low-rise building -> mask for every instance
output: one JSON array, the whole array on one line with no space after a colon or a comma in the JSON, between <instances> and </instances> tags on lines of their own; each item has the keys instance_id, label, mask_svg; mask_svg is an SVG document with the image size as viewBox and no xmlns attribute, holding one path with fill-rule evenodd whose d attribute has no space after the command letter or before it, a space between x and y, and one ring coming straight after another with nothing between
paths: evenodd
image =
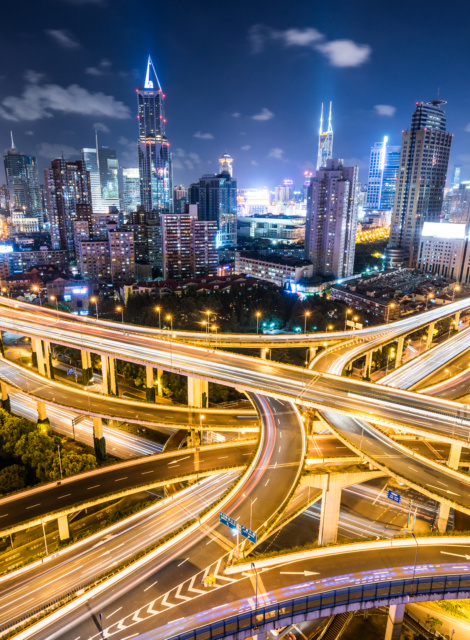
<instances>
[{"instance_id":1,"label":"low-rise building","mask_svg":"<svg viewBox=\"0 0 470 640\"><path fill-rule=\"evenodd\" d=\"M269 256L263 256L257 253L251 252L243 252L237 251L235 257L235 272L238 274L245 274L274 284L281 287L298 283L303 279L307 279L313 277L313 264L308 260L291 257Z\"/></svg>"}]
</instances>

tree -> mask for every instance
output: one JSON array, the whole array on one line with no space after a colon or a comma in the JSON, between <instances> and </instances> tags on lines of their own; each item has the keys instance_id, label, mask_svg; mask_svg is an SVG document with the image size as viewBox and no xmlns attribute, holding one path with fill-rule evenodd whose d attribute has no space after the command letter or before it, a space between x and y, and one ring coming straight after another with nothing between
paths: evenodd
<instances>
[{"instance_id":1,"label":"tree","mask_svg":"<svg viewBox=\"0 0 470 640\"><path fill-rule=\"evenodd\" d=\"M54 480L60 477L58 458L54 440L47 434L36 431L25 434L21 437L16 444L15 449L15 456L20 459L23 464L32 468L40 481Z\"/></svg>"},{"instance_id":2,"label":"tree","mask_svg":"<svg viewBox=\"0 0 470 640\"><path fill-rule=\"evenodd\" d=\"M443 623L442 622L439 618L432 616L428 614L425 621L426 624L429 629L434 632L439 628L441 627Z\"/></svg>"},{"instance_id":3,"label":"tree","mask_svg":"<svg viewBox=\"0 0 470 640\"><path fill-rule=\"evenodd\" d=\"M66 477L92 470L96 467L96 458L89 454L78 454L71 452L64 452L62 455L62 467L63 473Z\"/></svg>"},{"instance_id":4,"label":"tree","mask_svg":"<svg viewBox=\"0 0 470 640\"><path fill-rule=\"evenodd\" d=\"M24 488L26 485L26 481L27 471L25 467L21 465L15 464L5 468L0 471L0 494L5 494Z\"/></svg>"}]
</instances>

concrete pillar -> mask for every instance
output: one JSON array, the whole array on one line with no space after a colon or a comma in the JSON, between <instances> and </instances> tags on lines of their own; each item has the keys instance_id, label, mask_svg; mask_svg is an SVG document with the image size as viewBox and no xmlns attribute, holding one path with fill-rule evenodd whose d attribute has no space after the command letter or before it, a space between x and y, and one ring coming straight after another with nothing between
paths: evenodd
<instances>
[{"instance_id":1,"label":"concrete pillar","mask_svg":"<svg viewBox=\"0 0 470 640\"><path fill-rule=\"evenodd\" d=\"M162 382L163 370L159 369L157 369L157 392L159 397L163 397L163 391Z\"/></svg>"},{"instance_id":2,"label":"concrete pillar","mask_svg":"<svg viewBox=\"0 0 470 640\"><path fill-rule=\"evenodd\" d=\"M82 375L82 382L84 386L87 386L93 377L93 372L91 358L91 353L85 350L81 350Z\"/></svg>"},{"instance_id":3,"label":"concrete pillar","mask_svg":"<svg viewBox=\"0 0 470 640\"><path fill-rule=\"evenodd\" d=\"M117 374L116 371L116 359L110 356L101 355L102 367L102 372L103 388L104 394L109 395L118 396Z\"/></svg>"},{"instance_id":4,"label":"concrete pillar","mask_svg":"<svg viewBox=\"0 0 470 640\"><path fill-rule=\"evenodd\" d=\"M460 461L462 446L458 444L452 444L450 448L449 456L448 461L448 466L453 469L457 470L459 465Z\"/></svg>"},{"instance_id":5,"label":"concrete pillar","mask_svg":"<svg viewBox=\"0 0 470 640\"><path fill-rule=\"evenodd\" d=\"M31 347L31 354L32 366L34 367L38 367L38 361L36 347L36 340L32 337L30 341Z\"/></svg>"},{"instance_id":6,"label":"concrete pillar","mask_svg":"<svg viewBox=\"0 0 470 640\"><path fill-rule=\"evenodd\" d=\"M431 346L433 338L433 334L436 322L433 322L429 325L428 330L426 342L426 350L428 350Z\"/></svg>"},{"instance_id":7,"label":"concrete pillar","mask_svg":"<svg viewBox=\"0 0 470 640\"><path fill-rule=\"evenodd\" d=\"M437 527L438 531L442 533L446 532L450 510L450 506L444 503L440 503L439 508L439 512L437 522Z\"/></svg>"},{"instance_id":8,"label":"concrete pillar","mask_svg":"<svg viewBox=\"0 0 470 640\"><path fill-rule=\"evenodd\" d=\"M145 397L148 402L155 402L155 385L153 381L153 367L147 366L145 369Z\"/></svg>"},{"instance_id":9,"label":"concrete pillar","mask_svg":"<svg viewBox=\"0 0 470 640\"><path fill-rule=\"evenodd\" d=\"M6 411L10 411L11 410L10 401L7 384L1 380L0 384L1 402L0 407Z\"/></svg>"},{"instance_id":10,"label":"concrete pillar","mask_svg":"<svg viewBox=\"0 0 470 640\"><path fill-rule=\"evenodd\" d=\"M462 311L458 311L454 316L454 326L456 330L458 329L458 325L460 320L461 312Z\"/></svg>"},{"instance_id":11,"label":"concrete pillar","mask_svg":"<svg viewBox=\"0 0 470 640\"><path fill-rule=\"evenodd\" d=\"M395 369L399 368L401 365L402 355L403 357L404 344L405 336L402 336L398 339L398 343L396 352L395 365Z\"/></svg>"},{"instance_id":12,"label":"concrete pillar","mask_svg":"<svg viewBox=\"0 0 470 640\"><path fill-rule=\"evenodd\" d=\"M206 408L208 405L208 383L209 382L188 376L188 406L196 408Z\"/></svg>"},{"instance_id":13,"label":"concrete pillar","mask_svg":"<svg viewBox=\"0 0 470 640\"><path fill-rule=\"evenodd\" d=\"M388 614L387 625L386 629L385 640L400 640L401 633L405 608L405 604L400 604L396 605L390 605Z\"/></svg>"},{"instance_id":14,"label":"concrete pillar","mask_svg":"<svg viewBox=\"0 0 470 640\"><path fill-rule=\"evenodd\" d=\"M37 364L39 373L44 376L50 379L53 379L52 357L51 353L50 342L38 339L34 339L35 345L35 350L37 358Z\"/></svg>"},{"instance_id":15,"label":"concrete pillar","mask_svg":"<svg viewBox=\"0 0 470 640\"><path fill-rule=\"evenodd\" d=\"M70 539L70 532L68 520L68 516L67 515L63 515L58 518L58 522L59 538L61 541Z\"/></svg>"},{"instance_id":16,"label":"concrete pillar","mask_svg":"<svg viewBox=\"0 0 470 640\"><path fill-rule=\"evenodd\" d=\"M46 433L50 433L50 422L47 415L46 406L44 402L38 400L37 402L38 420L37 424L40 431Z\"/></svg>"},{"instance_id":17,"label":"concrete pillar","mask_svg":"<svg viewBox=\"0 0 470 640\"><path fill-rule=\"evenodd\" d=\"M93 439L94 445L95 455L98 461L104 460L106 456L106 441L103 434L102 422L102 418L98 417L93 417Z\"/></svg>"},{"instance_id":18,"label":"concrete pillar","mask_svg":"<svg viewBox=\"0 0 470 640\"><path fill-rule=\"evenodd\" d=\"M4 350L4 346L3 339L2 331L0 329L0 356L3 357L5 356Z\"/></svg>"},{"instance_id":19,"label":"concrete pillar","mask_svg":"<svg viewBox=\"0 0 470 640\"><path fill-rule=\"evenodd\" d=\"M372 366L373 355L373 351L371 351L366 354L365 368L365 372L364 377L368 379L370 379Z\"/></svg>"},{"instance_id":20,"label":"concrete pillar","mask_svg":"<svg viewBox=\"0 0 470 640\"><path fill-rule=\"evenodd\" d=\"M268 348L262 347L260 350L260 357L263 359L267 359L270 349Z\"/></svg>"},{"instance_id":21,"label":"concrete pillar","mask_svg":"<svg viewBox=\"0 0 470 640\"><path fill-rule=\"evenodd\" d=\"M336 542L337 536L341 499L341 495L342 489L340 484L328 478L328 489L323 490L322 497L318 545L325 545Z\"/></svg>"},{"instance_id":22,"label":"concrete pillar","mask_svg":"<svg viewBox=\"0 0 470 640\"><path fill-rule=\"evenodd\" d=\"M317 351L317 347L309 347L309 363L315 358Z\"/></svg>"}]
</instances>

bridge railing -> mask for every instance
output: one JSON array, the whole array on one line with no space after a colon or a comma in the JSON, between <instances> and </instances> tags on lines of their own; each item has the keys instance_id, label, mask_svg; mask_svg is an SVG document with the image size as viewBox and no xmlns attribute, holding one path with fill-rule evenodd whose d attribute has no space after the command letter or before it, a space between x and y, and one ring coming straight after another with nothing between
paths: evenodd
<instances>
[{"instance_id":1,"label":"bridge railing","mask_svg":"<svg viewBox=\"0 0 470 640\"><path fill-rule=\"evenodd\" d=\"M196 629L173 636L168 640L214 640L268 624L273 628L272 623L279 621L281 627L300 620L316 617L314 613L329 609L328 614L335 613L334 609L354 604L380 601L383 605L397 598L408 597L411 602L416 599L425 600L426 595L433 599L434 594L450 594L456 598L468 597L470 590L470 573L461 575L420 577L412 579L390 581L358 585L300 597L285 601L258 607L247 612L238 614Z\"/></svg>"}]
</instances>

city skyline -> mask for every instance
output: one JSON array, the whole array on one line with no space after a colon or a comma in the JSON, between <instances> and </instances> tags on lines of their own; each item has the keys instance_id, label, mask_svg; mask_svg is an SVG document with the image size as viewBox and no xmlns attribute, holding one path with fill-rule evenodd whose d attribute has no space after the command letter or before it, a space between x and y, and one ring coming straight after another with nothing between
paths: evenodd
<instances>
[{"instance_id":1,"label":"city skyline","mask_svg":"<svg viewBox=\"0 0 470 640\"><path fill-rule=\"evenodd\" d=\"M420 21L419 11L406 9L403 2L361 22L351 17L351 8L341 1L334 13L317 2L311 10L302 7L287 11L278 3L271 4L270 21L266 21L266 3L262 2L247 15L242 6L235 11L231 23L219 33L211 27L224 11L216 2L207 3L207 15L212 17L204 24L187 2L177 14L169 5L160 8L155 32L125 4L115 16L105 2L68 3L63 0L50 0L62 10L54 17L40 14L30 1L20 27L14 15L7 16L10 29L1 45L16 53L0 86L0 135L6 150L9 145L9 130L13 129L17 146L24 153L37 156L41 170L62 151L71 159L78 159L80 148L93 146L95 127L103 145L116 148L121 167L137 166L137 155L134 95L147 57L151 55L167 98L166 110L170 126L175 183L188 184L204 173L217 172L217 160L224 151L232 155L240 185L250 187L274 186L287 177L300 184L303 171L314 168L321 103L334 102L335 157L343 158L346 164L359 166L361 183L365 181L370 147L387 134L391 145L399 144L401 130L407 127L410 111L416 101L433 99L439 87L448 104L448 129L456 135L450 165L463 164L462 178L470 175L466 108L467 90L457 78L467 46L460 25L444 31L444 42L439 52L426 49L424 70L416 78L411 50L419 50L428 33L418 30L408 44L406 37ZM438 15L432 2L428 17L429 28L438 28L451 17ZM34 28L43 40L33 58L27 36ZM393 41L400 37L400 52L379 37L384 22ZM169 28L177 19L182 37L175 39ZM393 78L400 74L400 92L396 90ZM114 24L109 36L105 27L109 19ZM283 91L276 90L281 78ZM136 32L141 34L136 47Z\"/></svg>"}]
</instances>

